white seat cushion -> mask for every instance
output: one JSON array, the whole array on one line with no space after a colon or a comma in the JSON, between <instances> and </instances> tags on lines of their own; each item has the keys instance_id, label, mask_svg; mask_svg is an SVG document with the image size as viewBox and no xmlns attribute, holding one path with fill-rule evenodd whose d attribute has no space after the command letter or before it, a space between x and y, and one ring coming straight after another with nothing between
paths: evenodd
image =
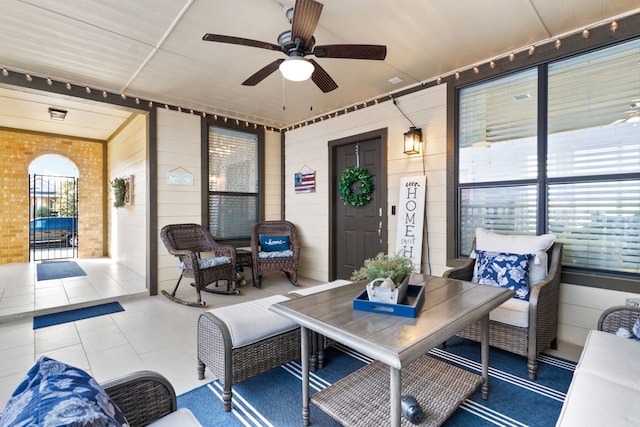
<instances>
[{"instance_id":1,"label":"white seat cushion","mask_svg":"<svg viewBox=\"0 0 640 427\"><path fill-rule=\"evenodd\" d=\"M174 426L189 427L191 426L196 427L203 427L194 416L191 411L185 408L179 408L179 409L152 423L148 426L157 427L176 427Z\"/></svg>"},{"instance_id":2,"label":"white seat cushion","mask_svg":"<svg viewBox=\"0 0 640 427\"><path fill-rule=\"evenodd\" d=\"M516 298L511 298L511 299L502 304L498 307L490 312L489 316L491 321L492 320L519 327L528 327L529 323L529 302L527 301Z\"/></svg>"},{"instance_id":3,"label":"white seat cushion","mask_svg":"<svg viewBox=\"0 0 640 427\"><path fill-rule=\"evenodd\" d=\"M269 306L279 302L285 301L291 299L281 294L272 296L233 305L213 309L209 311L224 322L228 328L231 336L232 344L232 348L239 348L299 327L297 323L269 310Z\"/></svg>"},{"instance_id":4,"label":"white seat cushion","mask_svg":"<svg viewBox=\"0 0 640 427\"><path fill-rule=\"evenodd\" d=\"M632 388L640 392L640 342L634 339L620 337L613 334L595 330L590 330L579 362L576 369L582 372L586 372L612 382L621 384L628 388Z\"/></svg>"},{"instance_id":5,"label":"white seat cushion","mask_svg":"<svg viewBox=\"0 0 640 427\"><path fill-rule=\"evenodd\" d=\"M571 427L600 426L640 426L640 391L617 384L606 380L589 372L576 371L573 378L559 417L556 426ZM617 363L615 359L607 361L605 368Z\"/></svg>"},{"instance_id":6,"label":"white seat cushion","mask_svg":"<svg viewBox=\"0 0 640 427\"><path fill-rule=\"evenodd\" d=\"M331 282L323 284L297 290L290 291L289 294L301 296L309 295L321 292L327 290L346 285L353 283L353 282L345 280L336 280Z\"/></svg>"}]
</instances>

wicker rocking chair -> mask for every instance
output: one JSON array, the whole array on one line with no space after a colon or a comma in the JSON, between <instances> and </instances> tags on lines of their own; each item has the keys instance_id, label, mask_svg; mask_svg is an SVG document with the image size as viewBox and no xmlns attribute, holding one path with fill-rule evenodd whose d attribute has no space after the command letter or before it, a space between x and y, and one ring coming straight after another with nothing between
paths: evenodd
<instances>
[{"instance_id":1,"label":"wicker rocking chair","mask_svg":"<svg viewBox=\"0 0 640 427\"><path fill-rule=\"evenodd\" d=\"M251 243L254 279L254 286L261 287L262 274L273 271L282 271L293 285L297 287L297 272L300 253L300 244L295 225L287 221L265 221L257 223L252 229ZM275 248L279 250L269 251L263 244L268 240L288 240L288 245L283 243L286 248L281 247Z\"/></svg>"},{"instance_id":2,"label":"wicker rocking chair","mask_svg":"<svg viewBox=\"0 0 640 427\"><path fill-rule=\"evenodd\" d=\"M227 295L240 294L235 286L236 256L235 248L231 246L218 244L203 226L196 224L172 224L162 228L160 235L162 241L170 254L177 256L180 260L181 274L172 293L164 291L160 292L172 301L191 306L204 306L205 302L201 299L201 291ZM183 276L194 279L193 285L196 289L197 301L193 302L186 301L176 297L176 292ZM217 288L219 280L227 280L226 289L214 289L207 286L214 283Z\"/></svg>"}]
</instances>

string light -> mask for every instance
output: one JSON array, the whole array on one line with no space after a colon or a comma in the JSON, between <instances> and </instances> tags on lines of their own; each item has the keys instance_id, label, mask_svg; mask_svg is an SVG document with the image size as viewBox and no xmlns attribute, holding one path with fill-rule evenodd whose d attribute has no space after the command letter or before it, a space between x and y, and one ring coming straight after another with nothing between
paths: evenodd
<instances>
[{"instance_id":1,"label":"string light","mask_svg":"<svg viewBox=\"0 0 640 427\"><path fill-rule=\"evenodd\" d=\"M600 28L605 29L608 22L608 29L614 34L619 28L619 24L617 20L613 20L609 22L603 20L596 24ZM298 123L298 128L315 123L318 119L321 123L325 118L330 119L333 114L330 113L325 116L321 116L305 122ZM587 27L566 36L580 34L584 40L590 38L590 31ZM563 41L559 38L552 40L547 40L540 43L553 43L554 48L558 50L562 47ZM376 99L365 101L364 100L361 105L363 109L373 104L378 105L380 101L377 97ZM360 108L358 104L355 104L350 107L345 107L342 112L345 114L351 111L356 111ZM527 48L529 57L535 54L536 49L536 45L532 45ZM518 52L514 51L508 55L508 61L514 62ZM480 75L480 65L476 65L472 67L473 74ZM492 59L488 64L491 69L495 69L497 66L496 60ZM440 85L445 77L439 75L434 83ZM2 70L3 77L8 77L10 73L5 66ZM456 80L460 80L462 70L458 70L454 74ZM265 130L282 131L282 129L269 127L262 125ZM33 78L29 73L24 74L27 81L32 82ZM54 81L49 77L46 77L47 85L52 86ZM85 92L90 95L93 91L89 86L85 86ZM66 81L65 86L68 90L72 90L72 84ZM107 98L109 93L105 90L101 90L103 98ZM127 99L127 95L121 92L120 96L123 100ZM333 117L337 118L341 113L340 111L335 111ZM383 97L383 101L393 99L391 95L387 97ZM421 86L428 86L428 81L422 81ZM140 105L140 99L135 97L135 103ZM153 101L148 101L148 106L153 108ZM297 127L294 125L284 130L292 130ZM164 104L165 109L172 109L168 104ZM207 116L206 112L202 111L201 114L203 118ZM213 115L214 120L218 120L218 114ZM250 127L249 121L245 121L245 126ZM182 112L182 108L178 105L177 111ZM189 109L190 114L194 114L194 109ZM240 121L235 119L236 125L240 125ZM228 120L228 117L223 117L226 124ZM259 124L253 123L254 130Z\"/></svg>"}]
</instances>

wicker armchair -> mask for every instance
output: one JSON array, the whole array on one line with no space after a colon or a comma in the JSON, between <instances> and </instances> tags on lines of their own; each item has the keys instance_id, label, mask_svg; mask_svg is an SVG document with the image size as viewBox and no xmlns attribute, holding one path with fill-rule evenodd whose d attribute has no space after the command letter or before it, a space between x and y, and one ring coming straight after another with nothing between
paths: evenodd
<instances>
[{"instance_id":1,"label":"wicker armchair","mask_svg":"<svg viewBox=\"0 0 640 427\"><path fill-rule=\"evenodd\" d=\"M236 294L240 292L235 288L236 254L235 248L231 246L218 244L203 226L196 224L172 224L162 228L160 235L161 239L169 253L179 258L180 262L181 274L171 295L163 289L162 294L174 301L183 304L193 306L204 306L205 302L201 299L201 291L223 294ZM176 292L183 277L194 278L197 298L197 302L189 302L176 297ZM219 280L227 280L226 290L213 289L206 286L213 283L217 288ZM213 253L213 257L208 258L202 255L206 253Z\"/></svg>"},{"instance_id":2,"label":"wicker armchair","mask_svg":"<svg viewBox=\"0 0 640 427\"><path fill-rule=\"evenodd\" d=\"M496 321L490 319L489 338L490 345L528 358L528 375L531 380L536 380L538 366L537 357L546 348L556 348L558 313L559 288L561 275L562 243L555 242L547 252L548 256L548 274L545 279L532 285L530 290L529 301L528 327L520 327ZM470 257L463 266L449 270L444 273L443 277L471 281L476 260ZM482 332L481 322L477 321L461 331L456 335L476 341L480 341ZM472 254L475 247L475 239L471 252Z\"/></svg>"},{"instance_id":3,"label":"wicker armchair","mask_svg":"<svg viewBox=\"0 0 640 427\"><path fill-rule=\"evenodd\" d=\"M297 287L297 272L300 253L300 244L295 225L287 221L265 221L257 223L252 229L251 244L254 278L254 286L261 287L262 274L273 271L282 271L293 285ZM289 236L289 241L291 254L285 256L267 257L261 246L260 236Z\"/></svg>"},{"instance_id":4,"label":"wicker armchair","mask_svg":"<svg viewBox=\"0 0 640 427\"><path fill-rule=\"evenodd\" d=\"M175 390L168 380L158 373L150 371L139 371L105 383L101 385L123 413L131 427L142 427L167 416L177 411L177 404ZM188 413L172 420L182 425L200 425L187 410L180 409Z\"/></svg>"},{"instance_id":5,"label":"wicker armchair","mask_svg":"<svg viewBox=\"0 0 640 427\"><path fill-rule=\"evenodd\" d=\"M598 330L615 334L621 327L631 331L640 314L640 307L622 306L616 306L610 308L603 312L598 321Z\"/></svg>"}]
</instances>

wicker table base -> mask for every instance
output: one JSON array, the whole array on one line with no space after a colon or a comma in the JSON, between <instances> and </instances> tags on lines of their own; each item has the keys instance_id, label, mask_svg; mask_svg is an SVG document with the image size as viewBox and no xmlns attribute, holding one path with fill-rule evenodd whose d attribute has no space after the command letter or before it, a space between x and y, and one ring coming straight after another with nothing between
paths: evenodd
<instances>
[{"instance_id":1,"label":"wicker table base","mask_svg":"<svg viewBox=\"0 0 640 427\"><path fill-rule=\"evenodd\" d=\"M390 425L389 398L389 367L379 361L375 361L319 392L311 396L311 402L346 427L361 427ZM420 426L440 426L482 382L483 377L424 355L402 371L402 393L414 396L423 409L425 417ZM409 427L413 425L403 417L401 425Z\"/></svg>"}]
</instances>

